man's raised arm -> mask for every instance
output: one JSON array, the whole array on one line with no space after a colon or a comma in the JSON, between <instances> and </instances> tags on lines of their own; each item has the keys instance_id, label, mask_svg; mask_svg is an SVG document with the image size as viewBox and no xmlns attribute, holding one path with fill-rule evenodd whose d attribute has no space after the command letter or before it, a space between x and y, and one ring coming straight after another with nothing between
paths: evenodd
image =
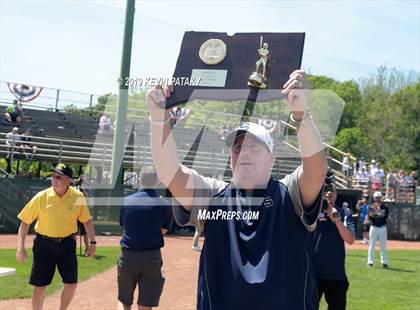
<instances>
[{"instance_id":1,"label":"man's raised arm","mask_svg":"<svg viewBox=\"0 0 420 310\"><path fill-rule=\"evenodd\" d=\"M180 164L177 146L172 133L169 111L159 106L164 104L167 98L169 98L173 89L172 87L162 87L158 86L148 91L146 98L150 115L149 117L152 155L159 179L164 185L168 187L172 194L177 200L187 211L191 211L192 207L194 182L191 176L192 172L190 168Z\"/></svg>"},{"instance_id":2,"label":"man's raised arm","mask_svg":"<svg viewBox=\"0 0 420 310\"><path fill-rule=\"evenodd\" d=\"M309 103L309 85L306 74L303 70L296 70L291 74L289 79L284 86L283 94L287 97L288 103L292 113L293 119L296 121L297 133L302 160L302 168L299 172L298 180L301 198L302 203L304 207L310 207L315 201L323 185L327 169L327 162L321 137L319 132L308 111Z\"/></svg>"}]
</instances>

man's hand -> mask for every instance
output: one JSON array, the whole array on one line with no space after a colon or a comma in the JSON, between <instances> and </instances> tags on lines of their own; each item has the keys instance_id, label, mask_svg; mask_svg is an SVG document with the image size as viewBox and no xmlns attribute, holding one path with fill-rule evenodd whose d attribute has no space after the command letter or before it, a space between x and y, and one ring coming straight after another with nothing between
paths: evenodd
<instances>
[{"instance_id":1,"label":"man's hand","mask_svg":"<svg viewBox=\"0 0 420 310\"><path fill-rule=\"evenodd\" d=\"M27 254L25 249L23 248L19 248L21 249L17 249L16 256L16 260L19 264L23 264L26 260L27 258Z\"/></svg>"},{"instance_id":2,"label":"man's hand","mask_svg":"<svg viewBox=\"0 0 420 310\"><path fill-rule=\"evenodd\" d=\"M327 215L332 222L335 223L336 223L341 220L338 212L335 208L330 205L329 206L327 210Z\"/></svg>"},{"instance_id":3,"label":"man's hand","mask_svg":"<svg viewBox=\"0 0 420 310\"><path fill-rule=\"evenodd\" d=\"M305 71L301 70L295 70L290 74L289 79L284 85L282 92L287 98L289 107L292 112L293 116L295 120L302 120L307 109L309 104L309 82L306 75Z\"/></svg>"},{"instance_id":4,"label":"man's hand","mask_svg":"<svg viewBox=\"0 0 420 310\"><path fill-rule=\"evenodd\" d=\"M86 255L88 257L94 257L96 252L96 245L94 244L90 244L87 250Z\"/></svg>"},{"instance_id":5,"label":"man's hand","mask_svg":"<svg viewBox=\"0 0 420 310\"><path fill-rule=\"evenodd\" d=\"M169 86L157 86L147 92L146 99L151 119L159 122L167 120L169 117L169 111L161 106L166 102L166 98L169 98L173 90L173 86L171 85Z\"/></svg>"}]
</instances>

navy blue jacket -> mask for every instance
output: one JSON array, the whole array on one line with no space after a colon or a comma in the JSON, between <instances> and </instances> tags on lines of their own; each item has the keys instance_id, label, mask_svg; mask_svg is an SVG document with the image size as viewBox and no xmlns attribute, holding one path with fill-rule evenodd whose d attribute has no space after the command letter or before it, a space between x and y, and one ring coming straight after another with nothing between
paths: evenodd
<instances>
[{"instance_id":1,"label":"navy blue jacket","mask_svg":"<svg viewBox=\"0 0 420 310\"><path fill-rule=\"evenodd\" d=\"M123 235L120 243L122 247L129 250L140 251L158 249L164 246L164 240L161 232L161 228L167 228L171 217L171 206L164 200L156 195L155 189L143 189L134 194L124 198L122 207L120 213L120 224L123 228Z\"/></svg>"}]
</instances>

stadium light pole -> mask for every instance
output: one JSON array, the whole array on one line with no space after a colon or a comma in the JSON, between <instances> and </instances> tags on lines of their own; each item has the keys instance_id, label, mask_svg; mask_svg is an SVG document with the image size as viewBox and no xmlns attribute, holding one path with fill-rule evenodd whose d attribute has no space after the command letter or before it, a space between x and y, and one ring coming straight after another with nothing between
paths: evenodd
<instances>
[{"instance_id":1,"label":"stadium light pole","mask_svg":"<svg viewBox=\"0 0 420 310\"><path fill-rule=\"evenodd\" d=\"M129 77L130 71L132 44L133 30L135 7L135 0L127 0L124 32L122 56L121 71L118 81L119 87L118 102L116 114L116 126L114 134L111 168L111 184L116 185L118 179L121 175L124 155L125 128L127 116L128 100L128 83L124 83Z\"/></svg>"}]
</instances>

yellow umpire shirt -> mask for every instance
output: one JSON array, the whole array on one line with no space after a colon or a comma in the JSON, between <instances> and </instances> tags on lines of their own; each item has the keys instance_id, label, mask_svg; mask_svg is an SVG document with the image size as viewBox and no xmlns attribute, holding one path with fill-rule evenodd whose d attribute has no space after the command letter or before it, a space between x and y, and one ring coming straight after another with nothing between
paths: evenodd
<instances>
[{"instance_id":1,"label":"yellow umpire shirt","mask_svg":"<svg viewBox=\"0 0 420 310\"><path fill-rule=\"evenodd\" d=\"M90 213L85 198L81 192L70 186L65 195L60 198L55 192L53 186L38 193L31 199L17 216L20 220L27 224L31 224L35 220L37 220L35 227L37 233L51 237L65 237L77 233L77 220L84 223L91 219Z\"/></svg>"}]
</instances>

